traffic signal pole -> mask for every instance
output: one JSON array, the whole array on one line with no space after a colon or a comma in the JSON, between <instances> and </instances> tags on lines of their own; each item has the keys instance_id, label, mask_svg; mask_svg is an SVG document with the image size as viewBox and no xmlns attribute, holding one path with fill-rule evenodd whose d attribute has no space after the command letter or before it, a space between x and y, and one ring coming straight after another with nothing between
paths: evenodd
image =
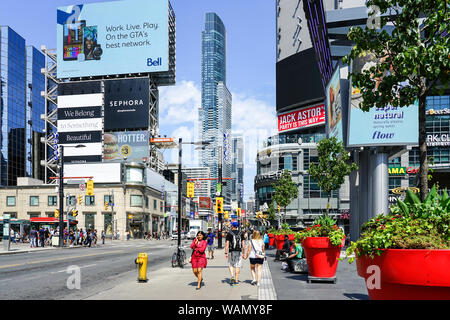
<instances>
[{"instance_id":1,"label":"traffic signal pole","mask_svg":"<svg viewBox=\"0 0 450 320\"><path fill-rule=\"evenodd\" d=\"M223 156L222 152L222 148L223 147L219 146L219 155L218 178L218 182L220 185L220 195L219 195L222 199L222 160ZM219 225L218 230L218 249L222 249L223 248L222 241L222 227L223 221L222 216L223 218L223 213L218 213L218 221Z\"/></svg>"}]
</instances>

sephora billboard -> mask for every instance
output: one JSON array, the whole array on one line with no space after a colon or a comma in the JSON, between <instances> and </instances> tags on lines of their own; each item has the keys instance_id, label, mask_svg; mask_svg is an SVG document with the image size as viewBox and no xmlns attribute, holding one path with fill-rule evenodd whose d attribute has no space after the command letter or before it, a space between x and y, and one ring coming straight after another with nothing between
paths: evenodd
<instances>
[{"instance_id":1,"label":"sephora billboard","mask_svg":"<svg viewBox=\"0 0 450 320\"><path fill-rule=\"evenodd\" d=\"M104 94L104 130L110 130L133 129L147 129L149 126L149 78L139 78L137 79L108 80L104 82L105 91Z\"/></svg>"}]
</instances>

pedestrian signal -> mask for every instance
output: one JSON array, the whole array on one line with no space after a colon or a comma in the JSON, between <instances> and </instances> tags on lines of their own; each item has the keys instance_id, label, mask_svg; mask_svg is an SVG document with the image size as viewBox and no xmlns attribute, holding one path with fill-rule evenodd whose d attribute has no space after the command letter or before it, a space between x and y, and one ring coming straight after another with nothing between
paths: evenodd
<instances>
[{"instance_id":1,"label":"pedestrian signal","mask_svg":"<svg viewBox=\"0 0 450 320\"><path fill-rule=\"evenodd\" d=\"M217 197L216 200L216 210L217 212L215 213L223 213L223 198L221 197Z\"/></svg>"},{"instance_id":2,"label":"pedestrian signal","mask_svg":"<svg viewBox=\"0 0 450 320\"><path fill-rule=\"evenodd\" d=\"M72 216L75 217L78 215L78 209L77 211L76 209L72 211Z\"/></svg>"},{"instance_id":3,"label":"pedestrian signal","mask_svg":"<svg viewBox=\"0 0 450 320\"><path fill-rule=\"evenodd\" d=\"M87 181L86 190L86 195L90 196L94 195L94 182L93 180L89 180Z\"/></svg>"},{"instance_id":4,"label":"pedestrian signal","mask_svg":"<svg viewBox=\"0 0 450 320\"><path fill-rule=\"evenodd\" d=\"M105 202L104 210L106 211L108 208L108 204L109 206L108 202Z\"/></svg>"},{"instance_id":5,"label":"pedestrian signal","mask_svg":"<svg viewBox=\"0 0 450 320\"><path fill-rule=\"evenodd\" d=\"M237 208L237 216L240 217L241 215L241 208Z\"/></svg>"}]
</instances>

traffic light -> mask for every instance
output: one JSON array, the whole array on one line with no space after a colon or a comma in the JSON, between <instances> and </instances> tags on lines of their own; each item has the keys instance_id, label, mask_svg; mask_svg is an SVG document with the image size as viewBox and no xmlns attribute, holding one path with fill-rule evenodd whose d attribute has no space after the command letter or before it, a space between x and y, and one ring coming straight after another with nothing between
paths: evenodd
<instances>
[{"instance_id":1,"label":"traffic light","mask_svg":"<svg viewBox=\"0 0 450 320\"><path fill-rule=\"evenodd\" d=\"M94 182L93 180L89 180L87 181L86 190L86 195L88 196L90 196L94 195Z\"/></svg>"},{"instance_id":2,"label":"traffic light","mask_svg":"<svg viewBox=\"0 0 450 320\"><path fill-rule=\"evenodd\" d=\"M225 221L226 220L229 219L229 212L227 211L225 211L224 216Z\"/></svg>"},{"instance_id":3,"label":"traffic light","mask_svg":"<svg viewBox=\"0 0 450 320\"><path fill-rule=\"evenodd\" d=\"M78 204L81 205L82 203L82 195L78 195Z\"/></svg>"},{"instance_id":4,"label":"traffic light","mask_svg":"<svg viewBox=\"0 0 450 320\"><path fill-rule=\"evenodd\" d=\"M59 218L59 211L57 208L54 213L55 218Z\"/></svg>"},{"instance_id":5,"label":"traffic light","mask_svg":"<svg viewBox=\"0 0 450 320\"><path fill-rule=\"evenodd\" d=\"M278 205L278 212L280 212L280 205Z\"/></svg>"},{"instance_id":6,"label":"traffic light","mask_svg":"<svg viewBox=\"0 0 450 320\"><path fill-rule=\"evenodd\" d=\"M194 198L194 183L192 182L187 182L187 197L190 198Z\"/></svg>"},{"instance_id":7,"label":"traffic light","mask_svg":"<svg viewBox=\"0 0 450 320\"><path fill-rule=\"evenodd\" d=\"M108 209L108 207L109 203L107 202L105 202L104 210L107 211Z\"/></svg>"},{"instance_id":8,"label":"traffic light","mask_svg":"<svg viewBox=\"0 0 450 320\"><path fill-rule=\"evenodd\" d=\"M217 212L215 213L223 213L223 198L221 197L217 197L216 200L216 210Z\"/></svg>"},{"instance_id":9,"label":"traffic light","mask_svg":"<svg viewBox=\"0 0 450 320\"><path fill-rule=\"evenodd\" d=\"M241 208L237 208L237 216L240 217L241 215Z\"/></svg>"},{"instance_id":10,"label":"traffic light","mask_svg":"<svg viewBox=\"0 0 450 320\"><path fill-rule=\"evenodd\" d=\"M74 209L73 211L72 209L72 216L75 217L78 215L78 210Z\"/></svg>"}]
</instances>

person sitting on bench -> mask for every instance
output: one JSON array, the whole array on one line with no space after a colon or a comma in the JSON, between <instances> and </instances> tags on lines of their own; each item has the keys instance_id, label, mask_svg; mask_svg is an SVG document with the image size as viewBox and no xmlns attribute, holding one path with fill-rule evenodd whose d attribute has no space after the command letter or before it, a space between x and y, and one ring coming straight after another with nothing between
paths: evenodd
<instances>
[{"instance_id":1,"label":"person sitting on bench","mask_svg":"<svg viewBox=\"0 0 450 320\"><path fill-rule=\"evenodd\" d=\"M295 239L294 241L290 241L290 247L291 249L289 254L287 258L286 259L287 264L288 263L290 273L295 271L295 265L302 257L303 253L303 249L300 244L295 242Z\"/></svg>"}]
</instances>

